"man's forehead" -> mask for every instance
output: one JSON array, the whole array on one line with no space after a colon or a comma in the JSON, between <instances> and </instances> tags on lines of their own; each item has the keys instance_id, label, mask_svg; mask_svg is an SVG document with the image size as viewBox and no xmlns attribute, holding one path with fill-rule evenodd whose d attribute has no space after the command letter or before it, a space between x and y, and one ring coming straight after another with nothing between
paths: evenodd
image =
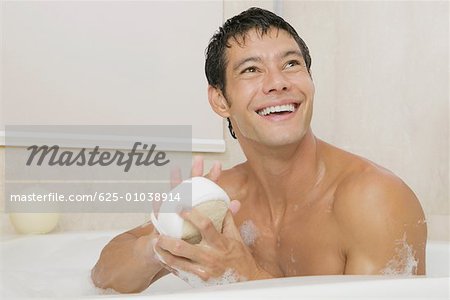
<instances>
[{"instance_id":1,"label":"man's forehead","mask_svg":"<svg viewBox=\"0 0 450 300\"><path fill-rule=\"evenodd\" d=\"M252 42L266 38L264 37L271 38L277 38L281 36L286 36L290 38L295 41L293 37L289 33L283 29L272 27L265 30L261 28L252 28L243 33L237 34L229 38L227 42L227 48L237 47L244 48L247 46L248 42Z\"/></svg>"},{"instance_id":2,"label":"man's forehead","mask_svg":"<svg viewBox=\"0 0 450 300\"><path fill-rule=\"evenodd\" d=\"M266 38L271 39L275 39L282 38L288 41L288 44L284 43L276 43L276 49L269 49L277 52L272 53L277 56L284 56L288 51L291 55L297 53L303 58L302 52L298 44L291 34L282 29L272 28L265 32L259 29L254 28L249 30L244 34L234 37L230 37L225 53L227 64L230 62L230 58L240 59L244 56L252 56L252 45L256 44ZM235 56L239 56L239 58Z\"/></svg>"}]
</instances>

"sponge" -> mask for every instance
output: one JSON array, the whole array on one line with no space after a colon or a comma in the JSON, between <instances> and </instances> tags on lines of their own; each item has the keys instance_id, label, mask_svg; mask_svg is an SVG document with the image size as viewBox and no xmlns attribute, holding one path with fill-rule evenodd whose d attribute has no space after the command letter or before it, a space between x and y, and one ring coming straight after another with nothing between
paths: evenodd
<instances>
[{"instance_id":1,"label":"sponge","mask_svg":"<svg viewBox=\"0 0 450 300\"><path fill-rule=\"evenodd\" d=\"M184 181L170 192L174 194L178 193L184 189L186 191L186 186L190 185L192 196L192 206L203 215L209 217L217 230L221 233L223 220L227 212L230 199L224 190L214 182L204 177L195 177ZM176 238L182 239L192 244L196 244L200 242L202 238L200 233L196 227L191 223L183 219L176 213L159 213L157 219L152 211L151 218L152 222L156 230L161 234L170 236Z\"/></svg>"}]
</instances>

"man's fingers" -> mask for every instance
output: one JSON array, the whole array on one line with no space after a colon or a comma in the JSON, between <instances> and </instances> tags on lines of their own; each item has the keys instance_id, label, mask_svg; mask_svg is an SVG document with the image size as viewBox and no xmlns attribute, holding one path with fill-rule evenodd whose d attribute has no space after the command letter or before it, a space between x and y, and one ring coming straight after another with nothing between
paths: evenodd
<instances>
[{"instance_id":1,"label":"man's fingers","mask_svg":"<svg viewBox=\"0 0 450 300\"><path fill-rule=\"evenodd\" d=\"M170 181L170 185L172 189L178 185L182 182L181 170L180 167L176 167L172 169L171 168Z\"/></svg>"},{"instance_id":2,"label":"man's fingers","mask_svg":"<svg viewBox=\"0 0 450 300\"><path fill-rule=\"evenodd\" d=\"M239 231L234 222L233 215L231 211L229 209L226 214L223 223L223 233L226 237L236 239L234 240L242 241L242 238Z\"/></svg>"},{"instance_id":3,"label":"man's fingers","mask_svg":"<svg viewBox=\"0 0 450 300\"><path fill-rule=\"evenodd\" d=\"M172 272L176 271L175 267L176 268L180 268L181 266L186 267L190 262L189 260L183 257L179 257L174 255L168 251L156 245L154 249L155 253L155 254L161 262L162 265L167 269Z\"/></svg>"},{"instance_id":4,"label":"man's fingers","mask_svg":"<svg viewBox=\"0 0 450 300\"><path fill-rule=\"evenodd\" d=\"M215 161L208 174L206 177L211 180L215 182L219 179L222 169L221 163L217 161Z\"/></svg>"},{"instance_id":5,"label":"man's fingers","mask_svg":"<svg viewBox=\"0 0 450 300\"><path fill-rule=\"evenodd\" d=\"M202 156L195 156L193 162L191 174L192 177L201 176L203 176L204 165L203 158Z\"/></svg>"},{"instance_id":6,"label":"man's fingers","mask_svg":"<svg viewBox=\"0 0 450 300\"><path fill-rule=\"evenodd\" d=\"M158 239L156 245L162 249L169 252L173 255L186 258L187 259L195 261L199 261L201 259L201 255L198 249L195 249L195 246L190 244L183 240L161 235Z\"/></svg>"},{"instance_id":7,"label":"man's fingers","mask_svg":"<svg viewBox=\"0 0 450 300\"><path fill-rule=\"evenodd\" d=\"M231 211L233 215L236 215L239 210L240 210L241 204L239 200L232 200L229 205L228 207L230 211Z\"/></svg>"},{"instance_id":8,"label":"man's fingers","mask_svg":"<svg viewBox=\"0 0 450 300\"><path fill-rule=\"evenodd\" d=\"M181 217L186 220L190 222L199 230L202 237L206 242L212 245L216 245L221 239L221 234L217 231L212 222L209 218L203 215L194 208L189 211L185 210L180 213Z\"/></svg>"},{"instance_id":9,"label":"man's fingers","mask_svg":"<svg viewBox=\"0 0 450 300\"><path fill-rule=\"evenodd\" d=\"M187 255L184 252L182 256L173 255L175 253L180 253L184 251L189 252L191 251L176 246L181 245L195 247L181 240L175 239L168 237L161 235L154 247L155 253L159 259L166 269L179 276L179 271L182 270L187 272L199 276L202 280L206 280L210 277L203 266L199 264L195 262L197 261L186 258ZM177 244L176 241L182 242L184 243ZM165 248L171 248L171 251Z\"/></svg>"}]
</instances>

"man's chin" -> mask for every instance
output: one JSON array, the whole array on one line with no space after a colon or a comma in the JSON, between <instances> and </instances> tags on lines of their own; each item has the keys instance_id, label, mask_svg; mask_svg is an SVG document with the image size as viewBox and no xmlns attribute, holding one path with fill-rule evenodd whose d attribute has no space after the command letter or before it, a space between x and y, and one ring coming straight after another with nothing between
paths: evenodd
<instances>
[{"instance_id":1,"label":"man's chin","mask_svg":"<svg viewBox=\"0 0 450 300\"><path fill-rule=\"evenodd\" d=\"M281 135L263 139L262 144L263 144L267 147L274 148L280 148L294 146L298 145L302 140L304 136L305 135L299 136L300 135L291 136Z\"/></svg>"}]
</instances>

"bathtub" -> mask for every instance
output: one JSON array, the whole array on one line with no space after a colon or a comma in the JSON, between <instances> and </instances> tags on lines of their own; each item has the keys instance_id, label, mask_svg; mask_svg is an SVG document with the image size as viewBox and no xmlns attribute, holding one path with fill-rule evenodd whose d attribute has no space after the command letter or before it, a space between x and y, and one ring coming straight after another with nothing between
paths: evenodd
<instances>
[{"instance_id":1,"label":"bathtub","mask_svg":"<svg viewBox=\"0 0 450 300\"><path fill-rule=\"evenodd\" d=\"M318 276L296 277L255 281L200 288L192 288L186 283L173 275L169 275L157 281L141 294L120 295L111 290L96 289L90 281L90 269L95 263L102 248L117 232L72 232L33 236L11 235L2 237L0 241L0 299L14 299L35 298L48 299L52 298L67 299L182 299L254 299L277 298L307 299L362 298L391 298L404 297L418 299L428 299L432 298L449 299L450 244L445 242L429 242L427 249L427 276L405 277L370 276Z\"/></svg>"}]
</instances>

